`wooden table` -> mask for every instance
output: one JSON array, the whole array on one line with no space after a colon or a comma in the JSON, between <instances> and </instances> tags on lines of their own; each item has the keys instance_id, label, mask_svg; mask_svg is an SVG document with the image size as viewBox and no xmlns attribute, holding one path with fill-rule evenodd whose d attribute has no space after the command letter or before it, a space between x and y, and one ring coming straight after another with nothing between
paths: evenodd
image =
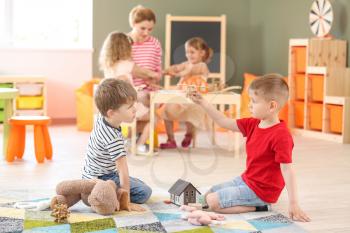
<instances>
[{"instance_id":1,"label":"wooden table","mask_svg":"<svg viewBox=\"0 0 350 233\"><path fill-rule=\"evenodd\" d=\"M185 93L181 93L175 90L173 91L160 91L151 93L150 102L150 121L149 152L144 155L153 156L154 154L154 139L155 113L155 105L161 103L166 103L189 104L194 104L190 99L186 97ZM229 105L230 111L234 105L236 109L236 118L239 118L240 108L240 94L229 92L231 93L205 94L202 96L210 103L216 105L220 105L220 109L224 111L224 105ZM215 129L216 128L212 127L212 134L211 141L215 146ZM237 149L239 141L235 139L235 148Z\"/></svg>"},{"instance_id":2,"label":"wooden table","mask_svg":"<svg viewBox=\"0 0 350 233\"><path fill-rule=\"evenodd\" d=\"M18 90L14 88L0 88L0 99L5 101L4 109L3 132L3 155L5 158L7 150L7 145L9 133L9 125L8 121L11 116L12 118L13 112L13 101L16 96L17 96L18 92Z\"/></svg>"}]
</instances>

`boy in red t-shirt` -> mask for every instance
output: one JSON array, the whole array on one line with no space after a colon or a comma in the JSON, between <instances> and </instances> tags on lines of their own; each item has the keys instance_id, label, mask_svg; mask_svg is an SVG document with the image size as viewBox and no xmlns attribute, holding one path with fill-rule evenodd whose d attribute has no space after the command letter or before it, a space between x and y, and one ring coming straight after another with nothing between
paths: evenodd
<instances>
[{"instance_id":1,"label":"boy in red t-shirt","mask_svg":"<svg viewBox=\"0 0 350 233\"><path fill-rule=\"evenodd\" d=\"M239 213L268 210L267 205L277 202L281 192L286 184L289 198L289 214L291 219L299 221L310 221L310 219L300 208L298 204L294 171L291 164L292 158L293 140L285 123L280 121L278 117L279 112L287 101L289 92L287 84L279 74L268 74L253 81L249 87L249 94L250 98L249 109L254 118L246 118L235 120L225 116L202 98L201 95L196 92L190 94L191 99L202 107L218 125L229 130L241 132L246 139L247 160L245 173L231 181L213 186L206 195L206 202L212 210L221 213Z\"/></svg>"}]
</instances>

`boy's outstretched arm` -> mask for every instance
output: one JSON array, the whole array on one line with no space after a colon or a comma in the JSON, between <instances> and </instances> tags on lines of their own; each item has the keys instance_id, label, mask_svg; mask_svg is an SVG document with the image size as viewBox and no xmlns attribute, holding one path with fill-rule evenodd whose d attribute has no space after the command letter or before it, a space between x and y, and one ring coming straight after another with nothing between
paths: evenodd
<instances>
[{"instance_id":1,"label":"boy's outstretched arm","mask_svg":"<svg viewBox=\"0 0 350 233\"><path fill-rule=\"evenodd\" d=\"M281 166L282 173L286 186L288 192L289 202L289 217L293 220L295 221L308 222L310 221L310 219L304 211L299 207L297 195L296 181L294 171L292 167L292 164L288 163L282 163Z\"/></svg>"},{"instance_id":2,"label":"boy's outstretched arm","mask_svg":"<svg viewBox=\"0 0 350 233\"><path fill-rule=\"evenodd\" d=\"M240 132L239 128L238 128L236 120L225 116L222 112L218 111L214 106L209 103L202 97L200 93L196 92L193 92L189 94L189 96L193 102L200 105L208 114L220 127L228 129L233 131L237 131Z\"/></svg>"}]
</instances>

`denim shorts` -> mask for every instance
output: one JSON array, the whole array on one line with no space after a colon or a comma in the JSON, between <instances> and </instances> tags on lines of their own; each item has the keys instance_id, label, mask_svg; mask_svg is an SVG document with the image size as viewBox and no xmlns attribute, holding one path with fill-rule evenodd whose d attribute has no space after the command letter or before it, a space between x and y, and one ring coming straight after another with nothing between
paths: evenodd
<instances>
[{"instance_id":1,"label":"denim shorts","mask_svg":"<svg viewBox=\"0 0 350 233\"><path fill-rule=\"evenodd\" d=\"M240 176L230 181L213 186L210 190L210 192L216 192L219 197L219 203L221 208L227 208L235 206L257 206L270 205L262 200L254 193L254 191L250 189Z\"/></svg>"}]
</instances>

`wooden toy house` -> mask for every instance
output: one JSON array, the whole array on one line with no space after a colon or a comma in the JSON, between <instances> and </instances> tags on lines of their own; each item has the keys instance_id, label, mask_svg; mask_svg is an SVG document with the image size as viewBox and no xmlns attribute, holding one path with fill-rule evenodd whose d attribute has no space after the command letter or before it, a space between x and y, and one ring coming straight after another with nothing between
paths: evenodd
<instances>
[{"instance_id":1,"label":"wooden toy house","mask_svg":"<svg viewBox=\"0 0 350 233\"><path fill-rule=\"evenodd\" d=\"M178 206L182 205L186 205L189 203L196 203L198 202L198 198L201 193L190 183L181 179L178 179L175 183L169 190L171 202Z\"/></svg>"}]
</instances>

